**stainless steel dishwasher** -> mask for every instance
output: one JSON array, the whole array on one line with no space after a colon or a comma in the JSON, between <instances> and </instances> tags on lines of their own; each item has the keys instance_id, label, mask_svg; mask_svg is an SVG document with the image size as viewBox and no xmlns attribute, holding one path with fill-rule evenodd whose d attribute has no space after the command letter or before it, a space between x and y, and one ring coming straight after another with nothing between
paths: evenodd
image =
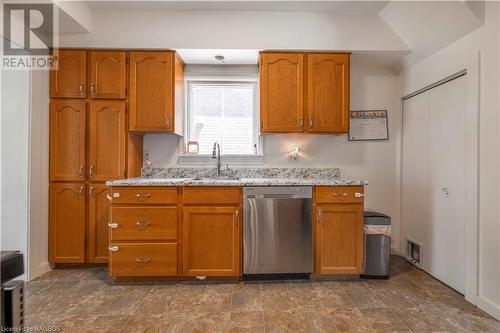
<instances>
[{"instance_id":1,"label":"stainless steel dishwasher","mask_svg":"<svg viewBox=\"0 0 500 333\"><path fill-rule=\"evenodd\" d=\"M247 277L251 275L284 274L307 274L312 272L312 230L311 219L312 187L276 187L243 187L244 208L243 251L243 274Z\"/></svg>"}]
</instances>

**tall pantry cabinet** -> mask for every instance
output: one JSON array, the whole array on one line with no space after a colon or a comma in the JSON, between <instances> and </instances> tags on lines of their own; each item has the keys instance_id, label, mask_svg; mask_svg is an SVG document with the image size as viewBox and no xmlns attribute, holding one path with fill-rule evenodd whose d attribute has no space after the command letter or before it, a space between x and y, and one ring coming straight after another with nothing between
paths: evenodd
<instances>
[{"instance_id":1,"label":"tall pantry cabinet","mask_svg":"<svg viewBox=\"0 0 500 333\"><path fill-rule=\"evenodd\" d=\"M127 51L106 51L60 50L58 58L58 69L51 72L50 133L50 263L106 263L108 255L107 237L109 209L105 181L127 177L127 168L131 177L138 172L127 166L127 153L142 150L136 147L142 144L142 138L127 132Z\"/></svg>"}]
</instances>

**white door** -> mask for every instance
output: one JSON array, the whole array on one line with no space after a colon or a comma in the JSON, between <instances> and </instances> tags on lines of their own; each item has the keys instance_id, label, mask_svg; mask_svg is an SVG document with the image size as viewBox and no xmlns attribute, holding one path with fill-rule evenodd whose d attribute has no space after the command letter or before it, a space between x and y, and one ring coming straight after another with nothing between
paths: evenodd
<instances>
[{"instance_id":1,"label":"white door","mask_svg":"<svg viewBox=\"0 0 500 333\"><path fill-rule=\"evenodd\" d=\"M403 152L403 228L405 236L422 244L422 268L440 280L463 294L465 290L465 157L466 138L465 125L466 91L466 80L463 76L404 101ZM420 138L421 144L414 144Z\"/></svg>"}]
</instances>

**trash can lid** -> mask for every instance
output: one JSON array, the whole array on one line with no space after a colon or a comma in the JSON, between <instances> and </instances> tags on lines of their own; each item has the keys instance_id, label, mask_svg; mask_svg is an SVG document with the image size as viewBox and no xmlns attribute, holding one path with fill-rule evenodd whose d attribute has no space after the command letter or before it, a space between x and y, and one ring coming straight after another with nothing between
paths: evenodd
<instances>
[{"instance_id":1,"label":"trash can lid","mask_svg":"<svg viewBox=\"0 0 500 333\"><path fill-rule=\"evenodd\" d=\"M380 212L375 211L371 210L365 210L364 213L364 222L365 224L374 225L391 225L391 220L390 216L387 215Z\"/></svg>"}]
</instances>

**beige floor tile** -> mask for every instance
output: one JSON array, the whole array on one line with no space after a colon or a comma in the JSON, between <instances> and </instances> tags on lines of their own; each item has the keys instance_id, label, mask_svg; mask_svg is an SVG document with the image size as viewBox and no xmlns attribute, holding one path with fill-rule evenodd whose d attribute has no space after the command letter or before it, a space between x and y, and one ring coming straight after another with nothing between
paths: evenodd
<instances>
[{"instance_id":1,"label":"beige floor tile","mask_svg":"<svg viewBox=\"0 0 500 333\"><path fill-rule=\"evenodd\" d=\"M232 295L231 305L230 312L236 312L259 311L263 311L262 302L262 296L261 289L259 284L247 283L240 283L234 287L234 291Z\"/></svg>"},{"instance_id":2,"label":"beige floor tile","mask_svg":"<svg viewBox=\"0 0 500 333\"><path fill-rule=\"evenodd\" d=\"M132 317L127 315L99 315L95 319L86 329L90 331L99 332L112 332L114 333L119 332Z\"/></svg>"},{"instance_id":3,"label":"beige floor tile","mask_svg":"<svg viewBox=\"0 0 500 333\"><path fill-rule=\"evenodd\" d=\"M389 308L363 308L359 309L365 318L369 328L377 332L398 332L411 331Z\"/></svg>"},{"instance_id":4,"label":"beige floor tile","mask_svg":"<svg viewBox=\"0 0 500 333\"><path fill-rule=\"evenodd\" d=\"M261 311L252 311L250 312L234 312L230 314L230 319L229 324L228 331L232 333L255 332L265 332L264 319L264 313Z\"/></svg>"}]
</instances>

